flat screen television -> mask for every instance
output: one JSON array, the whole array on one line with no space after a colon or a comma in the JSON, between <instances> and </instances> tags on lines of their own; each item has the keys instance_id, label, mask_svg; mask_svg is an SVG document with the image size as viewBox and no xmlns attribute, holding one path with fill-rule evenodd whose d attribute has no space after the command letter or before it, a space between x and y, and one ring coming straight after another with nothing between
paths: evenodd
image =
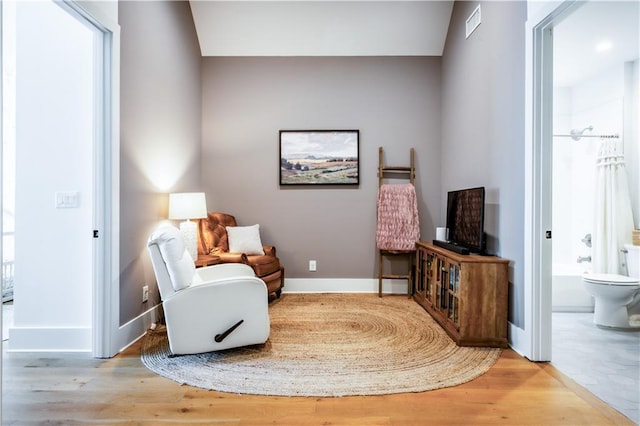
<instances>
[{"instance_id":1,"label":"flat screen television","mask_svg":"<svg viewBox=\"0 0 640 426\"><path fill-rule=\"evenodd\" d=\"M448 241L456 245L467 248L470 252L477 253L485 253L485 240L484 227L485 187L478 187L448 192L447 203L447 214L446 225L448 229Z\"/></svg>"}]
</instances>

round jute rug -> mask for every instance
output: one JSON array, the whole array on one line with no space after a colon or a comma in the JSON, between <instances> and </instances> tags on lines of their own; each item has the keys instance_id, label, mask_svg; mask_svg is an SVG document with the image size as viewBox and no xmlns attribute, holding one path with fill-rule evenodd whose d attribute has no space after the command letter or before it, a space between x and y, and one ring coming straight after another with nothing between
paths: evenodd
<instances>
[{"instance_id":1,"label":"round jute rug","mask_svg":"<svg viewBox=\"0 0 640 426\"><path fill-rule=\"evenodd\" d=\"M217 352L170 358L166 330L149 331L142 342L142 362L152 371L180 383L223 392L286 396L327 396L372 395L426 391L465 383L485 373L499 358L501 349L458 347L432 318L415 302L404 296L385 296L354 294L286 294L270 304L271 334L266 344Z\"/></svg>"}]
</instances>

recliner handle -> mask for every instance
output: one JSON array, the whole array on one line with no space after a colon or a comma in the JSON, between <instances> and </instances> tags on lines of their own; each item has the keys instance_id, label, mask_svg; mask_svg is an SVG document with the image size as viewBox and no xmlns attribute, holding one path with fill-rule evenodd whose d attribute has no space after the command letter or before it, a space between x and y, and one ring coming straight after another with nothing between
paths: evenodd
<instances>
[{"instance_id":1,"label":"recliner handle","mask_svg":"<svg viewBox=\"0 0 640 426\"><path fill-rule=\"evenodd\" d=\"M245 321L242 319L228 329L222 333L218 334L214 337L215 342L219 343L221 342L231 333Z\"/></svg>"}]
</instances>

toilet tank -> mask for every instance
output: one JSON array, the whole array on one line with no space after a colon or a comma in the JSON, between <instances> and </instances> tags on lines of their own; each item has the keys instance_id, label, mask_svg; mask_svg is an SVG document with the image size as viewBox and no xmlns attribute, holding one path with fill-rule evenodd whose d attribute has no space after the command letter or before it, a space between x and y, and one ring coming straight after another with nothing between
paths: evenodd
<instances>
[{"instance_id":1,"label":"toilet tank","mask_svg":"<svg viewBox=\"0 0 640 426\"><path fill-rule=\"evenodd\" d=\"M627 261L628 275L630 277L636 278L640 278L640 246L628 244L623 245L627 251L626 257Z\"/></svg>"}]
</instances>

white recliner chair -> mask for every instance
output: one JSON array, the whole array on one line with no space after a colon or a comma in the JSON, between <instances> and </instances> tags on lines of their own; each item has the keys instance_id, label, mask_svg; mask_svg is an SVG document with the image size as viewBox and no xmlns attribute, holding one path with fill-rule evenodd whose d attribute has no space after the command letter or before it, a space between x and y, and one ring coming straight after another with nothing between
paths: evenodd
<instances>
[{"instance_id":1,"label":"white recliner chair","mask_svg":"<svg viewBox=\"0 0 640 426\"><path fill-rule=\"evenodd\" d=\"M148 241L148 248L163 304L170 349L173 355L191 354L222 350L230 348L263 343L268 339L270 331L267 290L263 281L256 277L252 268L243 264L220 264L196 269L192 258L186 250L181 233L177 228L169 225L163 225L153 232Z\"/></svg>"}]
</instances>

